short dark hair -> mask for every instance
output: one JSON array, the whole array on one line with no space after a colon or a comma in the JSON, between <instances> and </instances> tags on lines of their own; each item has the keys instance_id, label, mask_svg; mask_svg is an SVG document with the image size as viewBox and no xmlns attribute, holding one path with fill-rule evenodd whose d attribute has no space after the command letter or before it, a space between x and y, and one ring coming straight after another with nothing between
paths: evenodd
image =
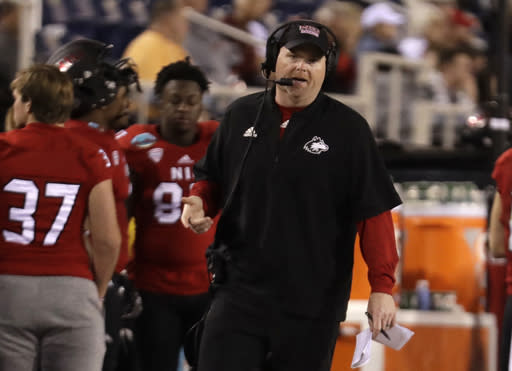
<instances>
[{"instance_id":1,"label":"short dark hair","mask_svg":"<svg viewBox=\"0 0 512 371\"><path fill-rule=\"evenodd\" d=\"M162 68L158 74L157 77L154 89L155 96L160 97L167 83L172 80L176 80L195 81L199 86L202 93L208 90L209 83L210 83L200 68L191 64L190 57L186 57L186 59L168 65Z\"/></svg>"}]
</instances>

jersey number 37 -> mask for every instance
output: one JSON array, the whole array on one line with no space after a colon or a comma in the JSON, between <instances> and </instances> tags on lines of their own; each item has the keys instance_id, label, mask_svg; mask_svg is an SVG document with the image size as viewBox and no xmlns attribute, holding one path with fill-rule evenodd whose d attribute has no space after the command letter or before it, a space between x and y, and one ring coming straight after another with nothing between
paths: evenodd
<instances>
[{"instance_id":1,"label":"jersey number 37","mask_svg":"<svg viewBox=\"0 0 512 371\"><path fill-rule=\"evenodd\" d=\"M3 238L8 242L18 243L23 245L27 245L33 242L35 238L36 220L33 218L37 208L40 190L32 180L13 179L4 186L3 191L21 194L25 194L24 204L22 208L18 207L10 207L8 213L9 221L21 222L21 233L5 230L2 231ZM50 246L56 243L68 220L75 203L76 197L80 188L80 184L46 183L44 190L44 197L51 197L62 198L62 202L60 206L57 214L44 238L43 245Z\"/></svg>"}]
</instances>

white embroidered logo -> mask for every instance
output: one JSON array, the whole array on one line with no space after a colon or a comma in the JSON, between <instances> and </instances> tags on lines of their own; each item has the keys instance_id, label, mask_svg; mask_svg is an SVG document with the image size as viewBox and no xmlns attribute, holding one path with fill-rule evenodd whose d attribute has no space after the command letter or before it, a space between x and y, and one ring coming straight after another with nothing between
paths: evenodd
<instances>
[{"instance_id":1,"label":"white embroidered logo","mask_svg":"<svg viewBox=\"0 0 512 371\"><path fill-rule=\"evenodd\" d=\"M316 37L319 37L320 34L320 30L317 28L313 26L309 25L299 25L299 32L302 34L308 34L312 35Z\"/></svg>"},{"instance_id":2,"label":"white embroidered logo","mask_svg":"<svg viewBox=\"0 0 512 371\"><path fill-rule=\"evenodd\" d=\"M256 138L257 137L257 133L255 132L254 127L250 127L244 132L243 136L246 137L252 137Z\"/></svg>"},{"instance_id":3,"label":"white embroidered logo","mask_svg":"<svg viewBox=\"0 0 512 371\"><path fill-rule=\"evenodd\" d=\"M311 140L306 143L303 148L308 152L317 155L323 152L325 152L329 150L329 146L319 137L318 136L314 136Z\"/></svg>"},{"instance_id":4,"label":"white embroidered logo","mask_svg":"<svg viewBox=\"0 0 512 371\"><path fill-rule=\"evenodd\" d=\"M163 155L163 148L156 147L158 148L153 148L148 151L148 156L152 161L156 163L160 162L161 159Z\"/></svg>"},{"instance_id":5,"label":"white embroidered logo","mask_svg":"<svg viewBox=\"0 0 512 371\"><path fill-rule=\"evenodd\" d=\"M184 154L177 162L177 164L193 164L194 162L191 157L187 154Z\"/></svg>"}]
</instances>

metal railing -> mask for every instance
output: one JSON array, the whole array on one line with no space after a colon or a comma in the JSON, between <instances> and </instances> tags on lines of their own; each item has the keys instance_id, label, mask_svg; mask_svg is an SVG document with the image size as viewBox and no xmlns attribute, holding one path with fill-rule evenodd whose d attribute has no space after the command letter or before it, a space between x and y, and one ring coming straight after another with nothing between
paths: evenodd
<instances>
[{"instance_id":1,"label":"metal railing","mask_svg":"<svg viewBox=\"0 0 512 371\"><path fill-rule=\"evenodd\" d=\"M379 139L402 143L412 146L426 148L432 146L436 121L442 116L441 135L441 146L446 149L454 148L456 142L457 132L461 117L466 117L473 113L474 107L460 104L441 104L410 96L404 101L403 97L408 95L404 88L402 70L416 69L415 73L420 73L425 67L417 63L412 63L402 58L393 56L368 54L362 58L362 68L359 72L359 82L357 94L347 95L328 93L327 94L354 109L366 118L375 135ZM262 87L235 88L231 86L212 84L207 100L215 112L222 115L224 109L235 99L262 90ZM153 100L152 91L153 87L151 82L142 82L144 93L137 97L138 105L138 122L146 122L148 113L148 103ZM376 83L376 77L379 67L384 63L391 68L386 73L388 78L386 91L379 91L379 87ZM377 100L378 95L384 93L390 98L384 107L380 106Z\"/></svg>"}]
</instances>

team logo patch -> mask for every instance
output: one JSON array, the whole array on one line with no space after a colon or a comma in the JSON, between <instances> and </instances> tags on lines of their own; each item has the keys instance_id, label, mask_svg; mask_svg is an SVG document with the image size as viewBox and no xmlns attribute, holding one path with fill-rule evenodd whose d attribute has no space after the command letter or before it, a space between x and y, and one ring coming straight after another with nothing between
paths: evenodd
<instances>
[{"instance_id":1,"label":"team logo patch","mask_svg":"<svg viewBox=\"0 0 512 371\"><path fill-rule=\"evenodd\" d=\"M319 37L320 31L318 28L310 25L299 25L299 32L302 34L308 34L312 35L316 37Z\"/></svg>"},{"instance_id":2,"label":"team logo patch","mask_svg":"<svg viewBox=\"0 0 512 371\"><path fill-rule=\"evenodd\" d=\"M153 134L149 133L142 133L137 135L131 140L131 144L134 146L141 148L147 148L152 146L157 140L157 139Z\"/></svg>"},{"instance_id":3,"label":"team logo patch","mask_svg":"<svg viewBox=\"0 0 512 371\"><path fill-rule=\"evenodd\" d=\"M250 127L244 132L243 137L252 137L256 138L257 137L257 133L255 131L254 127Z\"/></svg>"},{"instance_id":4,"label":"team logo patch","mask_svg":"<svg viewBox=\"0 0 512 371\"><path fill-rule=\"evenodd\" d=\"M323 153L321 152L326 152L329 150L329 146L319 137L318 136L314 136L311 140L306 143L303 148L308 152L317 155Z\"/></svg>"},{"instance_id":5,"label":"team logo patch","mask_svg":"<svg viewBox=\"0 0 512 371\"><path fill-rule=\"evenodd\" d=\"M160 161L164 152L163 148L157 147L158 148L153 148L148 151L148 157L155 163L161 162Z\"/></svg>"}]
</instances>

